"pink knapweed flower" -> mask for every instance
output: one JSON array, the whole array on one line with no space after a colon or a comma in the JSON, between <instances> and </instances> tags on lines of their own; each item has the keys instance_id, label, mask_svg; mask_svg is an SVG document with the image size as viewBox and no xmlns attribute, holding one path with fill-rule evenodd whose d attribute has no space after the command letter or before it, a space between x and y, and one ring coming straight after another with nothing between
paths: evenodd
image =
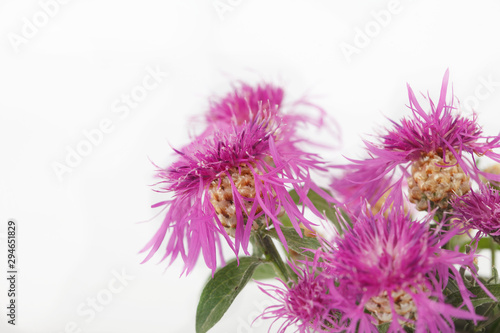
<instances>
[{"instance_id":1,"label":"pink knapweed flower","mask_svg":"<svg viewBox=\"0 0 500 333\"><path fill-rule=\"evenodd\" d=\"M283 88L277 85L266 83L262 83L255 85L251 85L240 81L239 83L234 85L233 90L223 97L212 99L206 117L209 129L218 126L222 123L240 124L251 121L255 117L263 110L280 117L282 122L287 125L286 131L282 131L282 135L286 136L290 139L297 139L318 145L318 143L313 142L297 135L297 130L302 127L307 126L313 126L319 129L325 129L334 135L334 145L340 140L338 126L328 115L324 109L308 100L309 98L303 97L293 102L287 103L284 102L285 93ZM329 146L322 142L321 146ZM328 145L332 146L331 141Z\"/></svg>"},{"instance_id":2,"label":"pink knapweed flower","mask_svg":"<svg viewBox=\"0 0 500 333\"><path fill-rule=\"evenodd\" d=\"M454 216L458 219L454 221L460 223L464 229L476 229L479 231L475 237L476 239L490 235L496 242L500 241L500 190L482 183L478 190L473 190L461 197L457 197L452 201L452 205L454 212Z\"/></svg>"},{"instance_id":3,"label":"pink knapweed flower","mask_svg":"<svg viewBox=\"0 0 500 333\"><path fill-rule=\"evenodd\" d=\"M312 224L294 202L288 191L294 189L305 206L310 208L315 215L322 216L306 196L310 188L328 198L327 194L312 181L310 173L313 170L325 171L323 164L315 154L305 152L297 148L295 143L285 139L281 133L286 130L286 125L274 114L263 110L250 121L239 124L222 124L209 135L197 138L189 145L177 151L178 159L167 168L159 168L157 172L157 191L170 193L173 198L157 203L154 207L163 206L166 212L162 225L143 251L149 251L145 261L151 258L165 241L166 247L163 259L170 257L172 261L180 255L184 261L187 274L191 271L201 252L207 266L214 271L217 267L217 252L221 252L221 239L227 242L237 256L241 247L247 255L249 239L252 229L273 226L286 248L286 240L281 231L279 217L286 212L290 218L297 232L301 235L300 224L311 230Z\"/></svg>"},{"instance_id":4,"label":"pink knapweed flower","mask_svg":"<svg viewBox=\"0 0 500 333\"><path fill-rule=\"evenodd\" d=\"M391 120L392 128L386 130L385 134L380 135L378 142L364 141L370 158L362 160L351 160L352 164L340 167L346 170L345 182L333 185L336 191L342 193L348 184L360 184L353 193L348 193L347 202L361 196L370 199L370 202L376 202L388 188L397 186L397 190L401 190L402 182L397 181L404 177L408 177L409 199L420 210L437 207L447 209L449 199L456 195L461 196L470 190L470 181L480 182L479 178L480 174L491 180L500 180L500 176L480 171L476 165L476 156L486 156L496 161L500 161L500 155L492 150L500 148L500 136L484 136L474 113L470 118L459 113L453 103L455 99L451 96L451 103L446 102L449 74L447 70L442 83L439 101L436 105L428 96L431 112L426 112L420 105L411 88L408 85L409 105L412 115L397 122Z\"/></svg>"},{"instance_id":5,"label":"pink knapweed flower","mask_svg":"<svg viewBox=\"0 0 500 333\"><path fill-rule=\"evenodd\" d=\"M389 332L404 332L403 325L413 326L417 332L454 332L454 323L452 318L458 318L478 320L480 316L476 315L470 298L471 294L466 288L457 266L466 268L475 276L476 272L473 262L475 256L441 248L457 232L456 228L443 234L441 230L443 225L449 222L446 218L434 230L430 230L431 214L422 221L413 221L400 205L373 215L368 209L362 209L360 215L353 217L352 226L347 224L343 234L331 243L326 242L319 252L324 273L335 278L327 280L330 289L338 288L349 291L343 298L352 300L349 310L338 307L344 314L342 319L350 321L346 332L356 332L358 322L371 325L364 330L375 330L376 326L385 323L390 323ZM455 280L467 310L456 308L446 303L443 291L450 280ZM494 299L492 295L482 286L484 290Z\"/></svg>"},{"instance_id":6,"label":"pink knapweed flower","mask_svg":"<svg viewBox=\"0 0 500 333\"><path fill-rule=\"evenodd\" d=\"M266 83L254 86L241 82L239 86L235 86L233 90L222 98L211 99L209 110L206 115L208 123L229 122L233 122L240 124L250 121L258 112L261 109L280 110L284 95L284 90L280 87Z\"/></svg>"},{"instance_id":7,"label":"pink knapweed flower","mask_svg":"<svg viewBox=\"0 0 500 333\"><path fill-rule=\"evenodd\" d=\"M315 269L319 266L316 260L311 263L305 263L305 267L300 268L291 262L290 266L298 276L298 280L293 282L289 285L281 280L277 279L282 285L281 287L258 282L260 289L266 294L275 300L278 304L267 307L261 316L264 319L275 319L270 326L270 330L277 321L282 321L281 325L276 332L280 333L291 332L290 329L296 329L295 332L305 333L312 332L326 332L339 330L343 327L341 322L342 314L334 308L338 302L342 302L342 298L329 291L328 284L325 280L329 278L326 274L322 274Z\"/></svg>"}]
</instances>

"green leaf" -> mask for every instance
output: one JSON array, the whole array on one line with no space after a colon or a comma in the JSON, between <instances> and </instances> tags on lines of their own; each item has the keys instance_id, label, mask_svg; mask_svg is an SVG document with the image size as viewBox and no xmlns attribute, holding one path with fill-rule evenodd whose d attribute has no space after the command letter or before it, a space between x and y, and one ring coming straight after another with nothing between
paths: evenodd
<instances>
[{"instance_id":1,"label":"green leaf","mask_svg":"<svg viewBox=\"0 0 500 333\"><path fill-rule=\"evenodd\" d=\"M316 249L320 247L320 242L315 238L302 236L304 237L302 239L293 227L280 227L281 230L286 239L288 247L296 252L301 253L312 258L314 257L314 254L308 251L304 253L304 249ZM264 230L263 233L271 237L279 240L278 234L274 228L270 230Z\"/></svg>"},{"instance_id":2,"label":"green leaf","mask_svg":"<svg viewBox=\"0 0 500 333\"><path fill-rule=\"evenodd\" d=\"M377 326L378 330L379 333L386 333L388 330L390 326L390 323L383 323L385 324L381 324Z\"/></svg>"},{"instance_id":3,"label":"green leaf","mask_svg":"<svg viewBox=\"0 0 500 333\"><path fill-rule=\"evenodd\" d=\"M287 214L285 213L284 215L279 218L279 219L284 226L288 227L292 227L294 225L291 222L291 220Z\"/></svg>"},{"instance_id":4,"label":"green leaf","mask_svg":"<svg viewBox=\"0 0 500 333\"><path fill-rule=\"evenodd\" d=\"M377 326L378 332L381 333L386 333L389 329L391 323L385 323ZM410 333L414 332L414 329L412 327L404 326L403 327L405 331L406 332Z\"/></svg>"},{"instance_id":5,"label":"green leaf","mask_svg":"<svg viewBox=\"0 0 500 333\"><path fill-rule=\"evenodd\" d=\"M253 273L252 279L257 280L263 280L270 279L274 278L278 276L276 272L272 263L266 263L259 265L255 270L254 275Z\"/></svg>"},{"instance_id":6,"label":"green leaf","mask_svg":"<svg viewBox=\"0 0 500 333\"><path fill-rule=\"evenodd\" d=\"M492 316L486 324L487 325L483 325L487 328L486 332L499 332L500 330L500 318L498 314L498 312L496 315Z\"/></svg>"},{"instance_id":7,"label":"green leaf","mask_svg":"<svg viewBox=\"0 0 500 333\"><path fill-rule=\"evenodd\" d=\"M336 211L333 204L328 202L316 192L310 189L307 195L317 210L325 214L328 219L333 223L338 231L342 233L343 228L342 230L339 220L338 220ZM294 201L297 205L301 204L300 199L298 195L294 189L289 192ZM347 215L342 212L342 216L348 221ZM330 194L330 190L322 189L329 194Z\"/></svg>"},{"instance_id":8,"label":"green leaf","mask_svg":"<svg viewBox=\"0 0 500 333\"><path fill-rule=\"evenodd\" d=\"M494 248L498 250L500 246L489 237L484 237L479 240L478 245L477 244L478 249L491 249L492 243L493 243Z\"/></svg>"},{"instance_id":9,"label":"green leaf","mask_svg":"<svg viewBox=\"0 0 500 333\"><path fill-rule=\"evenodd\" d=\"M476 296L471 299L473 306L476 307L483 304L490 303L494 303L495 301L489 297L483 289L479 286L475 286L467 289ZM456 307L460 306L463 301L460 291L458 291L453 293L448 296L446 302ZM488 290L498 299L500 299L500 284L496 284L492 285L487 285Z\"/></svg>"},{"instance_id":10,"label":"green leaf","mask_svg":"<svg viewBox=\"0 0 500 333\"><path fill-rule=\"evenodd\" d=\"M265 262L262 259L254 257L243 257L239 259L239 267L236 260L231 261L224 267L220 269L215 273L213 278L206 285L201 295L197 309L196 320L196 333L205 333L217 323L222 317L234 300L250 279L258 266Z\"/></svg>"}]
</instances>

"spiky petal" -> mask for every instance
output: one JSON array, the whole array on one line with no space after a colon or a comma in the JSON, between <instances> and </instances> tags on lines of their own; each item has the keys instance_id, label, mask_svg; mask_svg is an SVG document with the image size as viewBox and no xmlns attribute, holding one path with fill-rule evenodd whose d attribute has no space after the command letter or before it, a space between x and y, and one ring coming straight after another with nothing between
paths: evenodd
<instances>
[{"instance_id":1,"label":"spiky petal","mask_svg":"<svg viewBox=\"0 0 500 333\"><path fill-rule=\"evenodd\" d=\"M267 308L261 316L264 319L275 319L270 326L270 330L277 320L284 321L277 331L279 333L292 332L289 330L295 328L297 332L303 333L314 332L327 332L338 331L343 328L342 319L342 315L335 307L337 303L342 301L342 298L335 297L336 293L329 292L326 281L329 277L315 270L319 262L315 261L311 263L306 262L304 267L299 268L294 264L289 264L298 276L298 281L293 281L290 285L278 279L282 287L272 285L258 282L260 289L266 294L275 300L278 303Z\"/></svg>"},{"instance_id":2,"label":"spiky petal","mask_svg":"<svg viewBox=\"0 0 500 333\"><path fill-rule=\"evenodd\" d=\"M280 87L266 83L261 84L254 87L248 84L242 82L241 84L234 87L233 91L229 92L225 97L211 100L210 107L206 116L208 123L217 123L221 122L226 123L233 122L237 124L241 124L249 121L253 119L260 109L266 109L277 112L281 107L284 96L284 90Z\"/></svg>"},{"instance_id":3,"label":"spiky petal","mask_svg":"<svg viewBox=\"0 0 500 333\"><path fill-rule=\"evenodd\" d=\"M310 188L326 198L330 197L312 181L310 171L325 171L321 162L316 155L299 150L294 143L283 139L281 132L286 130L280 120L268 113L262 113L251 121L238 125L222 125L211 135L198 138L178 152L178 160L168 167L158 169L157 176L160 180L157 185L157 191L171 194L172 198L154 206L164 206L166 214L160 229L142 251L150 251L145 261L151 258L159 249L162 243L166 242L166 250L163 259L169 257L173 260L180 255L184 261L187 273L191 271L201 252L208 267L214 271L217 267L217 254L221 249L221 239L228 243L237 256L241 248L247 255L250 234L257 224L273 225L286 248L286 241L280 229L281 223L278 218L285 210L298 233L301 235L300 223L310 230L313 225L298 208L288 191L294 188L302 202L318 216L323 216L306 197ZM233 228L230 233L234 240L226 232L225 227ZM221 221L222 215L228 215L224 225ZM168 241L164 239L170 234Z\"/></svg>"},{"instance_id":4,"label":"spiky petal","mask_svg":"<svg viewBox=\"0 0 500 333\"><path fill-rule=\"evenodd\" d=\"M293 102L285 103L284 101L285 93L283 88L277 85L268 83L262 83L255 85L251 85L240 81L239 83L234 85L233 90L221 98L212 98L206 117L209 131L220 124L241 124L252 121L255 117L265 112L275 117L280 117L283 122L287 124L287 131L282 131L281 135L286 137L290 140L295 140L306 141L317 146L326 146L331 147L337 145L340 140L340 130L336 122L327 114L325 110L316 104L312 103L308 98L303 97ZM297 130L305 126L313 126L318 129L324 129L334 136L334 140L328 144L315 142L297 134ZM325 126L328 122L329 126Z\"/></svg>"},{"instance_id":5,"label":"spiky petal","mask_svg":"<svg viewBox=\"0 0 500 333\"><path fill-rule=\"evenodd\" d=\"M466 229L476 229L479 231L476 235L476 239L488 235L492 237L496 240L500 239L500 191L496 188L482 184L478 190L472 190L464 196L456 198L452 203L454 214L457 219L453 221L460 223Z\"/></svg>"},{"instance_id":6,"label":"spiky petal","mask_svg":"<svg viewBox=\"0 0 500 333\"><path fill-rule=\"evenodd\" d=\"M475 256L441 248L457 231L440 234L441 225L433 232L429 227L431 216L421 221L412 221L402 208L396 208L385 214L382 211L374 215L365 208L360 215L353 218L353 226L347 225L343 236L338 238L332 243L326 243L320 251L324 273L336 278L328 280L330 289L344 288L349 290L353 303L349 312L341 309L350 322L347 332L355 332L357 324L362 318L374 328L379 323L390 322L389 332L404 332L403 325L415 326L416 332L442 332L453 331L453 317L477 320L481 318L475 314L469 293L456 266L468 268L475 277L476 273L473 261ZM445 303L443 291L450 280L454 280L459 288L467 310L462 310Z\"/></svg>"},{"instance_id":7,"label":"spiky petal","mask_svg":"<svg viewBox=\"0 0 500 333\"><path fill-rule=\"evenodd\" d=\"M345 201L348 202L361 196L370 199L372 203L377 201L390 186L396 184L401 178L414 176L408 171L414 163L429 156L438 156L442 159L436 166L440 168L451 168L455 166L459 169L456 174L461 180L465 177L470 177L472 181L479 183L480 174L491 180L500 180L500 176L483 172L476 167L475 160L476 156L485 156L499 162L500 155L493 150L500 148L500 136L484 136L478 123L476 113L469 118L459 113L453 103L456 99L451 95L451 103L446 103L449 75L447 70L443 79L439 100L436 105L428 96L430 111L426 112L419 103L412 89L408 86L410 116L402 119L398 122L390 120L392 128L386 130L385 134L380 135L378 142L364 141L370 158L362 160L351 160L352 164L339 167L345 170L345 182L334 185L334 189L341 193L350 192L343 189L350 184L359 185L354 192L349 194ZM444 200L449 200L454 189L451 190ZM457 191L465 186L460 182Z\"/></svg>"}]
</instances>

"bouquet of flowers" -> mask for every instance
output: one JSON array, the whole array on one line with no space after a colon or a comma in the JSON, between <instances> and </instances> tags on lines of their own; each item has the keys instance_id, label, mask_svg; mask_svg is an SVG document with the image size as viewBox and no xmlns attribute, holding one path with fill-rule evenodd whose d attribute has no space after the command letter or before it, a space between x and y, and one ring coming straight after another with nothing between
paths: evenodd
<instances>
[{"instance_id":1,"label":"bouquet of flowers","mask_svg":"<svg viewBox=\"0 0 500 333\"><path fill-rule=\"evenodd\" d=\"M240 83L226 97L213 99L205 116L206 129L185 146L175 149L176 160L167 167L157 167L155 190L167 193L166 199L152 206L163 209L164 218L160 228L143 250L147 252L146 261L162 248L163 258L173 261L179 257L183 260L186 274L191 273L200 255L213 274L201 294L196 317L196 333L207 332L219 321L241 290L253 279L274 303L260 315L282 332L500 332L500 286L494 261L500 235L500 172L494 163L489 169L480 167L479 158L500 163L500 136L484 136L476 114L468 116L460 112L458 100L449 91L449 75L446 71L439 96L435 103L429 95L418 98L408 85L408 115L399 120L388 120L386 127L370 141L364 141L368 157L360 160L348 159L342 164L329 164L311 150L326 145L303 136L302 126L313 126L319 131L329 126L327 112L304 97L289 105L283 103L284 89L266 82L256 86ZM477 253L484 248L491 249L492 262L491 276L478 272ZM226 262L222 252L223 243L234 251L235 258ZM277 278L278 284L268 284L258 280ZM316 174L329 181L319 184Z\"/></svg>"}]
</instances>

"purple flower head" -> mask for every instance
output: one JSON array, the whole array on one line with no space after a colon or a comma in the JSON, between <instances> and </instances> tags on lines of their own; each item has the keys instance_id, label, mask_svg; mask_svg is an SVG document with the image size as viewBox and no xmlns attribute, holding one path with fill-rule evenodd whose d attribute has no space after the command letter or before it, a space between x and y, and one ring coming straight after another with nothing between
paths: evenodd
<instances>
[{"instance_id":1,"label":"purple flower head","mask_svg":"<svg viewBox=\"0 0 500 333\"><path fill-rule=\"evenodd\" d=\"M489 235L498 242L500 239L500 191L483 183L477 191L472 190L464 196L455 198L452 202L452 206L454 210L454 216L459 219L454 222L463 223L463 228L467 230L471 228L479 230L475 238Z\"/></svg>"},{"instance_id":2,"label":"purple flower head","mask_svg":"<svg viewBox=\"0 0 500 333\"><path fill-rule=\"evenodd\" d=\"M235 87L235 89L224 97L217 100L211 100L209 111L206 116L208 123L227 122L232 122L239 124L250 121L258 112L261 109L280 110L284 95L284 90L280 87L269 84L263 84L253 87L245 83L241 83L240 87Z\"/></svg>"},{"instance_id":3,"label":"purple flower head","mask_svg":"<svg viewBox=\"0 0 500 333\"><path fill-rule=\"evenodd\" d=\"M417 205L418 210L426 210L430 206L444 209L448 207L448 200L454 195L463 195L470 190L470 179L479 183L479 174L494 180L500 180L500 176L482 172L476 167L475 156L486 156L496 161L500 161L500 155L492 150L500 147L500 136L489 137L483 135L475 114L470 119L456 111L453 95L450 104L446 102L449 72L446 71L442 84L439 100L436 104L428 97L430 112L424 111L414 94L412 89L408 86L410 116L403 118L399 123L391 120L392 126L385 134L380 135L378 142L365 142L370 158L363 160L352 160L353 164L341 168L348 170L345 176L348 183L362 184L346 201L361 196L377 201L388 188L404 177L408 177L409 200ZM402 190L400 181L398 190ZM338 190L342 192L342 185Z\"/></svg>"},{"instance_id":4,"label":"purple flower head","mask_svg":"<svg viewBox=\"0 0 500 333\"><path fill-rule=\"evenodd\" d=\"M417 332L440 332L451 331L454 325L451 317L476 320L482 318L476 315L467 290L460 274L455 265L469 268L474 275L473 255L443 249L442 247L457 231L451 231L443 235L439 231L443 224L438 224L436 231L430 231L429 224L432 219L430 215L424 221L412 221L402 208L394 208L384 215L383 211L373 214L364 209L360 215L353 218L353 226L347 225L343 236L338 238L331 244L327 243L318 251L323 261L324 273L336 278L328 281L331 288L348 290L347 294L352 301L349 311L340 308L346 320L350 321L348 332L355 332L357 324L370 325L372 330L379 324L390 322L389 332L404 332L402 325L414 325ZM451 278L456 282L468 311L459 309L445 303L444 289Z\"/></svg>"},{"instance_id":5,"label":"purple flower head","mask_svg":"<svg viewBox=\"0 0 500 333\"><path fill-rule=\"evenodd\" d=\"M239 125L222 125L211 135L198 138L180 151L176 151L178 155L178 160L168 167L158 169L157 176L160 180L157 184L157 191L172 194L171 199L157 203L154 207L164 206L166 214L161 227L142 251L150 251L145 261L151 258L169 234L164 259L170 256L172 262L179 254L184 261L187 273L191 271L201 252L208 267L214 271L217 267L217 254L221 249L221 238L227 242L237 256L241 247L247 255L250 235L252 229L273 225L286 248L286 241L280 229L281 223L278 218L286 211L299 235L301 222L308 229L312 229L312 224L297 207L287 190L294 189L305 206L309 207L318 217L323 215L314 207L307 197L309 188L328 198L330 197L311 180L310 170L325 171L316 155L304 152L297 148L293 141L283 140L282 131L286 131L278 118L261 114L253 120Z\"/></svg>"},{"instance_id":6,"label":"purple flower head","mask_svg":"<svg viewBox=\"0 0 500 333\"><path fill-rule=\"evenodd\" d=\"M339 129L336 123L329 117L324 109L313 103L304 97L290 104L284 104L284 89L276 85L264 83L254 86L241 82L233 88L233 90L224 97L212 100L206 118L209 126L208 131L219 126L221 123L226 124L241 124L252 121L255 117L259 117L262 112L269 114L274 117L280 118L283 123L287 124L286 130L281 134L292 140L298 139L305 142L314 143L296 134L300 127L307 125L311 125L319 129L324 128L334 135L336 140L340 140ZM326 126L326 120L330 121L332 126ZM316 145L323 146L329 146L324 144L313 143ZM304 107L304 111L299 110ZM316 112L316 116L312 115Z\"/></svg>"},{"instance_id":7,"label":"purple flower head","mask_svg":"<svg viewBox=\"0 0 500 333\"><path fill-rule=\"evenodd\" d=\"M342 298L336 299L334 293L329 292L325 280L327 275L317 274L315 267L319 264L315 261L313 264L307 263L305 268L298 268L292 263L291 267L298 276L298 282L292 282L290 286L284 282L278 279L283 286L279 287L263 283L259 283L259 288L266 294L279 303L268 307L261 316L264 319L274 319L270 329L277 320L284 320L277 332L282 333L288 332L290 328L297 327L296 332L305 333L323 331L327 332L334 331L340 331L342 326L341 321L341 313L335 309L336 302Z\"/></svg>"}]
</instances>

